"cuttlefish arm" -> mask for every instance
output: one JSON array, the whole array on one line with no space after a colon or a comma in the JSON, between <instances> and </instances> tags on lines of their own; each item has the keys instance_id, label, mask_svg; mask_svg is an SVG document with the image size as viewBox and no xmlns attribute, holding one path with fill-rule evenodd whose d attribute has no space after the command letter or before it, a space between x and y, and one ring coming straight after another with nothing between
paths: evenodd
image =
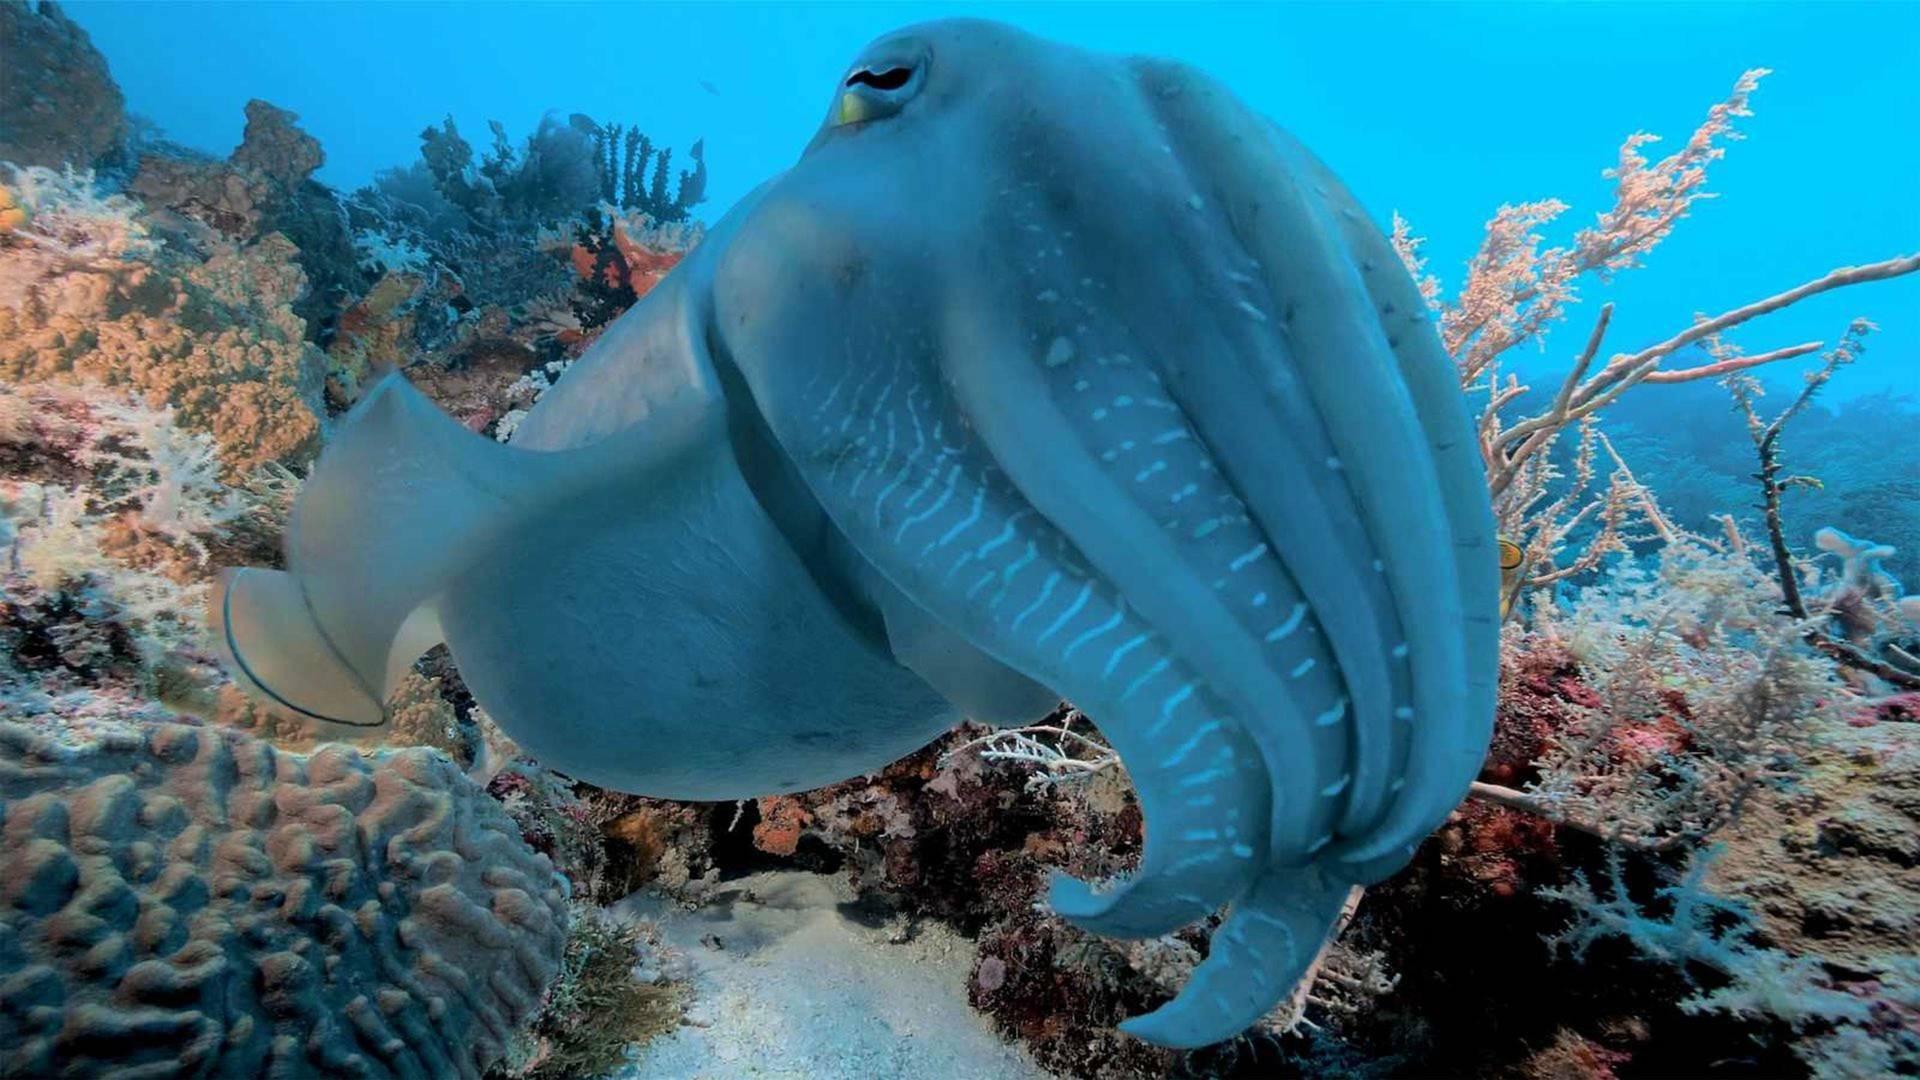
<instances>
[{"instance_id":1,"label":"cuttlefish arm","mask_svg":"<svg viewBox=\"0 0 1920 1080\"><path fill-rule=\"evenodd\" d=\"M1498 553L1483 469L1453 364L1442 348L1418 291L1385 237L1332 172L1285 131L1242 106L1209 77L1183 65L1143 61L1143 79L1169 129L1188 140L1188 159L1208 162L1217 178L1212 190L1263 274L1287 328L1283 338L1305 394L1323 417L1335 454L1307 476L1342 473L1363 514L1377 564L1347 547L1348 562L1372 568L1391 590L1391 608L1368 596L1382 626L1399 625L1388 655L1411 668L1413 697L1388 713L1362 712L1360 759L1373 758L1376 791L1352 802L1333 853L1362 882L1396 871L1463 798L1492 734L1498 651ZM1287 511L1275 504L1262 521L1278 524ZM1391 769L1378 770L1381 747L1390 746ZM1341 604L1338 593L1315 610ZM1312 561L1305 551L1289 565Z\"/></svg>"}]
</instances>

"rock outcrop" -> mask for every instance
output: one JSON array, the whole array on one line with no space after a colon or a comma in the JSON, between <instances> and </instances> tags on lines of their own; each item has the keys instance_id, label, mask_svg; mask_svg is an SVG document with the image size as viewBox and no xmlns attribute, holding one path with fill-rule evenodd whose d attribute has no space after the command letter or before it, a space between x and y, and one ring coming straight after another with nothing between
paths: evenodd
<instances>
[{"instance_id":1,"label":"rock outcrop","mask_svg":"<svg viewBox=\"0 0 1920 1080\"><path fill-rule=\"evenodd\" d=\"M128 132L124 99L103 58L84 30L49 1L35 5L15 0L0 3L0 159L21 165L89 167L112 157L120 150Z\"/></svg>"}]
</instances>

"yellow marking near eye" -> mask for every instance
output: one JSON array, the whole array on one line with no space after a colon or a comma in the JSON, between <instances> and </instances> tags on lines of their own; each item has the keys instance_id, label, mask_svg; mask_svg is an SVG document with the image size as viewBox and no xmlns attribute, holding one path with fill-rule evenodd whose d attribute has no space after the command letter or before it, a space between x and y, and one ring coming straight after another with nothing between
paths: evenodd
<instances>
[{"instance_id":1,"label":"yellow marking near eye","mask_svg":"<svg viewBox=\"0 0 1920 1080\"><path fill-rule=\"evenodd\" d=\"M836 123L840 125L860 122L870 118L872 114L871 103L863 96L850 92L844 92L839 99L837 110Z\"/></svg>"}]
</instances>

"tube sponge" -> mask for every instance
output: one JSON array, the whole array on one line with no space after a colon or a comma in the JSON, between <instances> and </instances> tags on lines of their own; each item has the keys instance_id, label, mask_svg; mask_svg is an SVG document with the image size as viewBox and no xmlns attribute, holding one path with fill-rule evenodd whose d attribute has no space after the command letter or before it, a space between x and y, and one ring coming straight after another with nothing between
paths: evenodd
<instances>
[{"instance_id":1,"label":"tube sponge","mask_svg":"<svg viewBox=\"0 0 1920 1080\"><path fill-rule=\"evenodd\" d=\"M0 1075L241 1075L478 1076L536 1010L560 963L565 935L564 889L547 859L528 848L503 811L441 756L417 748L371 756L334 744L303 757L226 730L167 724L109 730L80 746L18 724L0 725Z\"/></svg>"},{"instance_id":2,"label":"tube sponge","mask_svg":"<svg viewBox=\"0 0 1920 1080\"><path fill-rule=\"evenodd\" d=\"M1881 561L1896 554L1895 547L1856 537L1830 525L1815 532L1815 545L1842 560L1842 586L1858 590L1864 595L1883 595L1889 598L1899 596L1903 590L1899 581L1881 565Z\"/></svg>"}]
</instances>

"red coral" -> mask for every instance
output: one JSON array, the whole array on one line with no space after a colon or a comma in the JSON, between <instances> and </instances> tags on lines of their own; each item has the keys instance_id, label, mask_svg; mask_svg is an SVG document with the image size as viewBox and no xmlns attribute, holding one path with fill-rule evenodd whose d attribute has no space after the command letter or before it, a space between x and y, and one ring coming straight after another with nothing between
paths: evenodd
<instances>
[{"instance_id":1,"label":"red coral","mask_svg":"<svg viewBox=\"0 0 1920 1080\"><path fill-rule=\"evenodd\" d=\"M1557 1080L1616 1080L1618 1068L1628 1063L1633 1056L1628 1052L1612 1049L1568 1028L1561 1028L1551 1045L1533 1054L1522 1063L1520 1072L1524 1077Z\"/></svg>"},{"instance_id":2,"label":"red coral","mask_svg":"<svg viewBox=\"0 0 1920 1080\"><path fill-rule=\"evenodd\" d=\"M1525 881L1542 878L1538 864L1558 862L1560 854L1556 839L1556 827L1544 818L1490 802L1470 800L1455 811L1439 834L1438 841L1450 864L1471 881L1486 888L1494 897L1507 898L1526 893Z\"/></svg>"},{"instance_id":3,"label":"red coral","mask_svg":"<svg viewBox=\"0 0 1920 1080\"><path fill-rule=\"evenodd\" d=\"M1120 1020L1162 1005L1167 995L1143 979L1132 978L1123 958L1107 946L1028 904L1014 909L979 935L980 953L967 989L970 1004L989 1015L1001 1033L1020 1039L1043 1069L1070 1076L1172 1076L1175 1053L1120 1034L1115 1026Z\"/></svg>"},{"instance_id":4,"label":"red coral","mask_svg":"<svg viewBox=\"0 0 1920 1080\"><path fill-rule=\"evenodd\" d=\"M1920 693L1910 692L1891 696L1872 702L1848 717L1848 723L1854 727L1867 727L1884 722L1914 723L1920 721Z\"/></svg>"},{"instance_id":5,"label":"red coral","mask_svg":"<svg viewBox=\"0 0 1920 1080\"><path fill-rule=\"evenodd\" d=\"M1649 722L1619 725L1608 734L1609 755L1621 764L1632 767L1644 766L1662 758L1680 754L1689 747L1690 736L1687 730L1670 717L1662 716Z\"/></svg>"},{"instance_id":6,"label":"red coral","mask_svg":"<svg viewBox=\"0 0 1920 1080\"><path fill-rule=\"evenodd\" d=\"M1534 764L1545 752L1552 738L1579 723L1585 710L1599 707L1602 703L1597 693L1582 681L1576 661L1562 645L1542 642L1509 657L1502 673L1495 730L1481 779L1516 787L1535 777Z\"/></svg>"}]
</instances>

